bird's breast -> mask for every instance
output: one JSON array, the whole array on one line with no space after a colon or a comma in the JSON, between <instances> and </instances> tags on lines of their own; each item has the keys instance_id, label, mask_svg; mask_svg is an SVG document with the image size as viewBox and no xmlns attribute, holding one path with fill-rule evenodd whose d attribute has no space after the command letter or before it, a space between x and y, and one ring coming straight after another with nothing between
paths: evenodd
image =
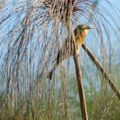
<instances>
[{"instance_id":1,"label":"bird's breast","mask_svg":"<svg viewBox=\"0 0 120 120\"><path fill-rule=\"evenodd\" d=\"M81 46L84 42L84 38L78 37L76 39L76 45L79 50Z\"/></svg>"}]
</instances>

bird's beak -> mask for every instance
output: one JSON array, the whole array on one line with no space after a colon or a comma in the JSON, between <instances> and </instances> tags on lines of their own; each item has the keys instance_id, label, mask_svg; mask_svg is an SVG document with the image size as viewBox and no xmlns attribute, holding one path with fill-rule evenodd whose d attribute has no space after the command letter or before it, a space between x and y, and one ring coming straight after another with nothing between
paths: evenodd
<instances>
[{"instance_id":1,"label":"bird's beak","mask_svg":"<svg viewBox=\"0 0 120 120\"><path fill-rule=\"evenodd\" d=\"M91 27L88 29L96 29L92 27Z\"/></svg>"}]
</instances>

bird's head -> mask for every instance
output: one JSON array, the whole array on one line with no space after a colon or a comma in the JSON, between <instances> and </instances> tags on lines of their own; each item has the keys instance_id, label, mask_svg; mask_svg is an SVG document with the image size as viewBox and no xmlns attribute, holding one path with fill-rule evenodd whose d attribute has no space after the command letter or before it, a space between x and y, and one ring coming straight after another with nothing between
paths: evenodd
<instances>
[{"instance_id":1,"label":"bird's head","mask_svg":"<svg viewBox=\"0 0 120 120\"><path fill-rule=\"evenodd\" d=\"M75 36L80 35L83 37L86 37L87 34L90 29L93 29L91 28L87 25L81 24L83 25L79 25L75 28L74 32Z\"/></svg>"}]
</instances>

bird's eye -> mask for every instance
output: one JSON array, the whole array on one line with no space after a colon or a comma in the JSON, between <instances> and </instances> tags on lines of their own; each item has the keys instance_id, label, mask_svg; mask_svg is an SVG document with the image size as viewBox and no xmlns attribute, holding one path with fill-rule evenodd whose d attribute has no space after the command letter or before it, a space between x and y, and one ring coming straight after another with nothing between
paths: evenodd
<instances>
[{"instance_id":1,"label":"bird's eye","mask_svg":"<svg viewBox=\"0 0 120 120\"><path fill-rule=\"evenodd\" d=\"M83 28L89 30L91 28L88 27Z\"/></svg>"}]
</instances>

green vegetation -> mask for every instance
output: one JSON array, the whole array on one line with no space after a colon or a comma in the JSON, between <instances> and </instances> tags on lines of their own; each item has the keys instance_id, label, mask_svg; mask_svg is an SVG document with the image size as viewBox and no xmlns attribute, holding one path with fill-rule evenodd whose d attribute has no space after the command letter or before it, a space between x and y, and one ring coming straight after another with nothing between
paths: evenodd
<instances>
[{"instance_id":1,"label":"green vegetation","mask_svg":"<svg viewBox=\"0 0 120 120\"><path fill-rule=\"evenodd\" d=\"M67 78L64 74L64 79L62 80L52 80L51 82L47 81L43 81L37 84L32 92L28 92L27 91L25 95L20 94L16 96L14 93L13 95L9 94L10 95L3 93L0 97L0 120L62 120L80 120L81 116L80 111L80 106L78 92L75 76L72 72L69 76L69 79L65 79ZM99 85L99 88L95 87L95 85L92 80L85 80L92 83L88 86L84 85L85 87L85 91L87 102L87 108L88 112L89 120L101 120L99 119L108 120L119 120L120 118L120 102L118 99L109 88L107 84L102 79L102 78L99 80L105 84L101 87Z\"/></svg>"}]
</instances>

